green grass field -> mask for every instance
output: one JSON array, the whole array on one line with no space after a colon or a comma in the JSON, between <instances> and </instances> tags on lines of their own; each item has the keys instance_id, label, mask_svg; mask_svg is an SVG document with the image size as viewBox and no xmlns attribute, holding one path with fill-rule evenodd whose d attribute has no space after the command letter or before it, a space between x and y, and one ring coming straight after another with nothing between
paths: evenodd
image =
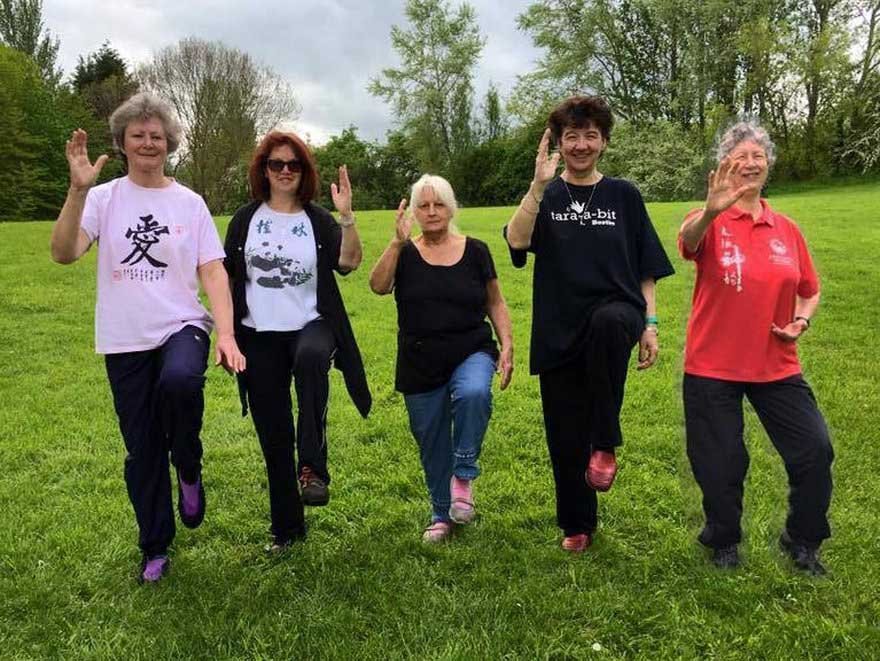
<instances>
[{"instance_id":1,"label":"green grass field","mask_svg":"<svg viewBox=\"0 0 880 661\"><path fill-rule=\"evenodd\" d=\"M578 558L560 551L536 379L527 375L531 274L511 268L499 231L512 210L496 207L462 211L460 229L490 243L514 323L517 367L510 390L495 393L495 412L485 444L476 492L480 518L448 544L428 548L418 540L430 513L416 448L408 430L402 397L393 390L396 320L393 299L370 293L367 274L392 232L392 212L359 213L366 261L341 283L374 393L374 413L361 421L334 370L330 414L331 504L308 512L309 539L281 558L266 558L268 497L263 463L250 418L241 418L233 381L218 369L210 369L203 437L209 508L204 525L195 532L178 527L171 574L159 586L137 586L136 528L122 478L123 449L101 359L93 353L94 251L76 265L62 268L49 259L50 222L0 224L0 366L0 658L76 658L554 658L870 659L880 657L880 436L877 432L878 389L875 351L880 305L880 186L857 184L781 195L773 204L800 222L824 282L820 312L801 344L802 363L831 429L836 455L831 516L834 535L822 549L831 577L817 580L795 573L775 546L785 515L787 486L782 464L750 410L746 423L752 462L747 484L743 567L734 573L714 570L695 538L701 526L700 498L685 455L680 390L683 340L693 278L692 267L676 256L674 236L689 203L649 205L651 215L679 273L657 286L662 348L659 365L645 373L631 371L623 417L626 444L620 453L621 472L613 490L600 498L600 526L593 548Z\"/></svg>"}]
</instances>

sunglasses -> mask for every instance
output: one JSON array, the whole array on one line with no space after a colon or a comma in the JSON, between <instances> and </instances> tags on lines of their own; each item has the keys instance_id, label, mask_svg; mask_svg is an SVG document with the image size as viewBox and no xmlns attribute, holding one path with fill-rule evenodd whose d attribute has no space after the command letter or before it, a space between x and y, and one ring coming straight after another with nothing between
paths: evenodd
<instances>
[{"instance_id":1,"label":"sunglasses","mask_svg":"<svg viewBox=\"0 0 880 661\"><path fill-rule=\"evenodd\" d=\"M297 173L302 172L302 163L298 160L291 160L287 161L279 159L268 159L266 162L266 166L270 171L278 173L282 172L285 166L286 166L290 173Z\"/></svg>"}]
</instances>

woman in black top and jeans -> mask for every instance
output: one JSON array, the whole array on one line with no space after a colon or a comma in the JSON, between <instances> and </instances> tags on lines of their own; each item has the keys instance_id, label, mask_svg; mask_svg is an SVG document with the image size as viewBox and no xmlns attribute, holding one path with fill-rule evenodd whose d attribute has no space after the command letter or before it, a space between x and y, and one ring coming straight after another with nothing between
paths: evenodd
<instances>
[{"instance_id":1,"label":"woman in black top and jeans","mask_svg":"<svg viewBox=\"0 0 880 661\"><path fill-rule=\"evenodd\" d=\"M399 323L396 389L403 393L413 433L420 447L421 458L432 503L432 519L422 538L427 542L438 542L450 536L453 523L469 523L475 515L471 483L480 474L477 462L491 412L491 378L496 369L501 375L501 389L507 387L513 370L513 352L510 320L487 245L481 241L458 234L450 227L457 208L451 185L440 176L424 175L412 188L410 204L422 234L410 241L413 218L406 213L407 200L402 200L397 212L396 233L370 274L370 287L379 295L395 292ZM487 313L502 347L498 350L486 317Z\"/></svg>"}]
</instances>

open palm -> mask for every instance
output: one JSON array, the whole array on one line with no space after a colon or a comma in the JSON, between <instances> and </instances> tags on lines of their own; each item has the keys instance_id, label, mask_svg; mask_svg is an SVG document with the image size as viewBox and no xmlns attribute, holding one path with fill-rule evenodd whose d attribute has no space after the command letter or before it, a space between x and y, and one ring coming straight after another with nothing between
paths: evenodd
<instances>
[{"instance_id":1,"label":"open palm","mask_svg":"<svg viewBox=\"0 0 880 661\"><path fill-rule=\"evenodd\" d=\"M736 179L740 164L736 162L732 163L726 158L720 162L718 169L710 172L708 178L708 190L705 208L707 213L714 217L734 204L747 192L754 189L757 184L749 183L737 186Z\"/></svg>"},{"instance_id":2,"label":"open palm","mask_svg":"<svg viewBox=\"0 0 880 661\"><path fill-rule=\"evenodd\" d=\"M352 190L348 174L346 165L339 166L339 186L335 183L331 183L331 194L334 205L341 216L346 217L352 215Z\"/></svg>"},{"instance_id":3,"label":"open palm","mask_svg":"<svg viewBox=\"0 0 880 661\"><path fill-rule=\"evenodd\" d=\"M400 241L405 241L410 238L412 227L414 220L412 216L406 212L407 202L406 198L401 200L396 213L396 238Z\"/></svg>"},{"instance_id":4,"label":"open palm","mask_svg":"<svg viewBox=\"0 0 880 661\"><path fill-rule=\"evenodd\" d=\"M93 165L89 159L87 148L87 133L81 129L75 129L66 144L66 157L69 165L70 177L70 184L72 188L83 189L89 188L94 185L101 170L109 158L106 154L100 156Z\"/></svg>"},{"instance_id":5,"label":"open palm","mask_svg":"<svg viewBox=\"0 0 880 661\"><path fill-rule=\"evenodd\" d=\"M551 133L549 128L545 130L540 142L535 163L534 181L541 186L545 185L551 181L556 175L560 159L560 152L549 153L549 145Z\"/></svg>"}]
</instances>

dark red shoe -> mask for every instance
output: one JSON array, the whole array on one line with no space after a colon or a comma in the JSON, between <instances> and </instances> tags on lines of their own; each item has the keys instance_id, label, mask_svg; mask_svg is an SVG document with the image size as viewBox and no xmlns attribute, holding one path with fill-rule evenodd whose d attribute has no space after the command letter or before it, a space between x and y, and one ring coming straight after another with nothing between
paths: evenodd
<instances>
[{"instance_id":1,"label":"dark red shoe","mask_svg":"<svg viewBox=\"0 0 880 661\"><path fill-rule=\"evenodd\" d=\"M562 544L562 549L572 553L582 553L591 545L592 541L591 536L585 533L582 533L564 537Z\"/></svg>"},{"instance_id":2,"label":"dark red shoe","mask_svg":"<svg viewBox=\"0 0 880 661\"><path fill-rule=\"evenodd\" d=\"M605 492L611 488L617 472L617 467L616 458L614 453L600 450L596 450L591 455L585 478L588 485L597 491Z\"/></svg>"}]
</instances>

